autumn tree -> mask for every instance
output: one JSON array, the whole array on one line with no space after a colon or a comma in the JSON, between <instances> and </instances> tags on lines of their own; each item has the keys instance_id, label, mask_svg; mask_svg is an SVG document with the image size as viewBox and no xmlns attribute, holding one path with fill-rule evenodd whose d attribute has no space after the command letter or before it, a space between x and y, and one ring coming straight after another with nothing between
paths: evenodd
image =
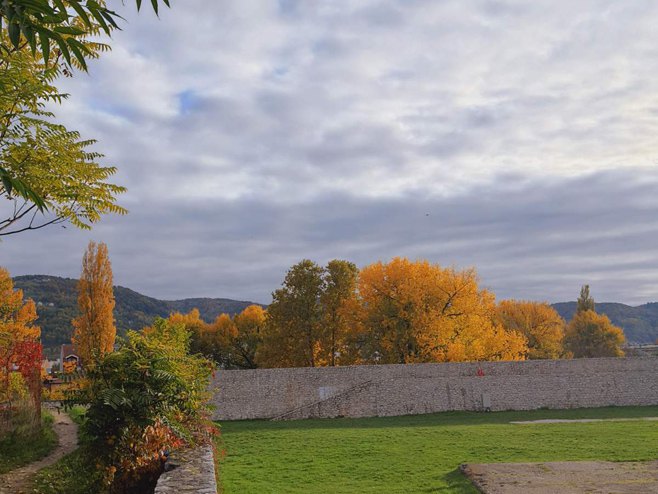
<instances>
[{"instance_id":1,"label":"autumn tree","mask_svg":"<svg viewBox=\"0 0 658 494\"><path fill-rule=\"evenodd\" d=\"M577 301L577 305L576 312L595 311L595 303L593 298L591 297L590 292L589 285L582 285L580 295Z\"/></svg>"},{"instance_id":2,"label":"autumn tree","mask_svg":"<svg viewBox=\"0 0 658 494\"><path fill-rule=\"evenodd\" d=\"M257 368L256 353L259 346L262 342L264 327L266 319L266 311L259 305L250 305L240 313L234 316L233 321L236 330L236 334L232 339L231 345L234 351L232 364L241 368Z\"/></svg>"},{"instance_id":3,"label":"autumn tree","mask_svg":"<svg viewBox=\"0 0 658 494\"><path fill-rule=\"evenodd\" d=\"M186 314L178 312L171 313L166 321L173 325L181 325L187 330L190 335L190 349L191 353L200 353L204 355L209 355L213 352L207 347L207 339L206 334L208 330L208 325L205 321L201 319L199 310L195 308ZM153 327L143 329L147 332L153 331Z\"/></svg>"},{"instance_id":4,"label":"autumn tree","mask_svg":"<svg viewBox=\"0 0 658 494\"><path fill-rule=\"evenodd\" d=\"M564 354L563 342L565 327L565 323L556 310L546 303L527 301L506 300L500 302L496 309L496 319L504 328L517 332L526 338L528 348L527 359L558 359Z\"/></svg>"},{"instance_id":5,"label":"autumn tree","mask_svg":"<svg viewBox=\"0 0 658 494\"><path fill-rule=\"evenodd\" d=\"M351 313L354 309L354 305L358 275L359 271L355 264L342 260L332 260L327 264L323 278L324 282L319 301L321 313L321 344L324 350L324 359L327 365L334 366L338 364L342 356L348 354L346 346L355 321Z\"/></svg>"},{"instance_id":6,"label":"autumn tree","mask_svg":"<svg viewBox=\"0 0 658 494\"><path fill-rule=\"evenodd\" d=\"M29 392L34 405L35 416L39 416L40 402L40 377L41 359L40 328L34 324L37 318L35 303L31 300L23 301L23 291L14 289L13 282L9 273L6 269L0 267L0 402L11 402L13 393ZM4 427L0 427L1 434Z\"/></svg>"},{"instance_id":7,"label":"autumn tree","mask_svg":"<svg viewBox=\"0 0 658 494\"><path fill-rule=\"evenodd\" d=\"M625 338L622 329L612 324L608 317L602 314L598 314L592 310L584 310L576 313L567 327L564 340L565 349L573 354L575 358L586 357L620 357L624 355L622 348Z\"/></svg>"},{"instance_id":8,"label":"autumn tree","mask_svg":"<svg viewBox=\"0 0 658 494\"><path fill-rule=\"evenodd\" d=\"M84 365L91 365L104 355L113 351L116 334L116 330L113 312L115 301L113 291L113 279L111 265L106 244L90 242L83 257L82 266L82 272L78 285L78 307L80 315L73 320L74 331L73 340L82 359Z\"/></svg>"},{"instance_id":9,"label":"autumn tree","mask_svg":"<svg viewBox=\"0 0 658 494\"><path fill-rule=\"evenodd\" d=\"M495 300L493 294L478 287L477 276L474 270L459 271L422 261L413 262L403 258L396 258L388 263L378 262L361 269L358 285L361 311L358 342L354 350L358 354L357 362L401 363L479 360L509 360L522 359L526 352L525 338L516 332L507 330L494 322Z\"/></svg>"},{"instance_id":10,"label":"autumn tree","mask_svg":"<svg viewBox=\"0 0 658 494\"><path fill-rule=\"evenodd\" d=\"M321 352L321 313L319 301L323 287L323 268L310 260L303 260L288 270L281 288L273 292L273 301L268 307L263 343L257 354L258 366L275 367L316 366Z\"/></svg>"}]
</instances>

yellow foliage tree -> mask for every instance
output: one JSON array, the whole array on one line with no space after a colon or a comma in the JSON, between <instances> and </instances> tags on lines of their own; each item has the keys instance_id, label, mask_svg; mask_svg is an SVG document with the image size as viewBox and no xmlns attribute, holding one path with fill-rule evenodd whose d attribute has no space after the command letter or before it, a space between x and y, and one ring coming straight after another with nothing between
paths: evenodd
<instances>
[{"instance_id":1,"label":"yellow foliage tree","mask_svg":"<svg viewBox=\"0 0 658 494\"><path fill-rule=\"evenodd\" d=\"M566 323L550 305L546 303L527 301L506 300L500 302L496 309L496 320L505 328L516 332L526 337L528 348L527 359L557 359L564 355L563 340Z\"/></svg>"},{"instance_id":2,"label":"yellow foliage tree","mask_svg":"<svg viewBox=\"0 0 658 494\"><path fill-rule=\"evenodd\" d=\"M361 269L357 291L360 298L359 331L355 338L356 362L402 363L483 360L522 360L527 350L524 337L513 331L509 331L494 322L495 300L493 294L478 287L477 277L474 270L459 271L422 261L413 262L403 258L396 258L388 263L379 262Z\"/></svg>"},{"instance_id":3,"label":"yellow foliage tree","mask_svg":"<svg viewBox=\"0 0 658 494\"><path fill-rule=\"evenodd\" d=\"M241 313L236 315L233 319L237 334L232 340L232 345L235 351L234 360L234 364L239 367L246 368L256 368L257 366L255 357L257 349L262 341L263 329L265 324L266 312L260 305L250 305L244 309Z\"/></svg>"},{"instance_id":4,"label":"yellow foliage tree","mask_svg":"<svg viewBox=\"0 0 658 494\"><path fill-rule=\"evenodd\" d=\"M116 329L113 313L115 302L113 291L113 276L106 244L90 242L83 257L81 277L78 284L78 306L80 315L73 320L74 332L73 341L82 360L84 365L93 365L94 361L113 350L116 334Z\"/></svg>"},{"instance_id":5,"label":"yellow foliage tree","mask_svg":"<svg viewBox=\"0 0 658 494\"><path fill-rule=\"evenodd\" d=\"M608 317L590 310L577 311L567 327L564 340L565 348L577 358L584 357L620 357L624 355L622 348L625 338L622 329L613 325Z\"/></svg>"}]
</instances>

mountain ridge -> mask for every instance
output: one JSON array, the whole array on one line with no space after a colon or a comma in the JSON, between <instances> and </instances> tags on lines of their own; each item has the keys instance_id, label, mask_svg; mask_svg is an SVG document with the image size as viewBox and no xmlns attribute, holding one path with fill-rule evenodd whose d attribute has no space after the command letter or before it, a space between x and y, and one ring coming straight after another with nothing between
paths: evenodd
<instances>
[{"instance_id":1,"label":"mountain ridge","mask_svg":"<svg viewBox=\"0 0 658 494\"><path fill-rule=\"evenodd\" d=\"M260 305L250 301L244 301L225 298L192 298L176 300L162 300L147 296L129 288L121 286L113 286L116 303L114 313L118 334L123 335L129 329L139 330L152 324L155 317L166 317L173 312L188 312L194 308L199 308L201 318L211 323L220 313L235 315L251 304ZM49 275L26 275L13 277L14 287L23 290L25 299L30 298L37 304L38 324L42 330L42 341L45 348L53 348L70 341L72 330L71 320L77 316L77 279L67 278Z\"/></svg>"}]
</instances>

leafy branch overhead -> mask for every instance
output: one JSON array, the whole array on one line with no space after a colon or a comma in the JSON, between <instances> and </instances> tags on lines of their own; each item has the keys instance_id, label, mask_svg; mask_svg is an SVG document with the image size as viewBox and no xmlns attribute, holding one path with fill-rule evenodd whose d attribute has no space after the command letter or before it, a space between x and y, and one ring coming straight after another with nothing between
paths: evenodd
<instances>
[{"instance_id":1,"label":"leafy branch overhead","mask_svg":"<svg viewBox=\"0 0 658 494\"><path fill-rule=\"evenodd\" d=\"M0 195L12 201L8 213L0 218L0 236L41 228L50 224L68 222L80 228L88 228L104 214L111 213L124 214L125 210L116 204L116 196L124 191L123 187L106 182L117 170L113 167L102 167L98 162L102 156L88 149L95 141L82 139L80 134L52 121L54 115L47 108L48 102L59 102L67 98L54 85L54 80L64 70L58 63L48 68L25 48L11 52L4 52L0 58L0 128ZM88 47L94 55L97 49L92 43ZM0 41L7 41L0 32ZM49 216L41 215L47 210Z\"/></svg>"},{"instance_id":2,"label":"leafy branch overhead","mask_svg":"<svg viewBox=\"0 0 658 494\"><path fill-rule=\"evenodd\" d=\"M119 29L117 22L122 17L105 6L105 0L0 0L0 196L10 200L9 212L0 219L0 236L38 229L53 224L68 222L80 228L89 228L106 213L126 214L125 210L116 204L116 195L124 192L125 188L106 182L117 170L113 167L103 167L97 162L103 156L88 149L95 141L82 138L79 133L56 123L53 114L46 109L49 102L59 103L69 96L59 92L53 83L59 75L71 76L74 69L87 71L87 60L98 58L101 53L110 49L108 44L96 41L97 36ZM169 0L150 0L156 15L161 4L169 6ZM141 8L142 0L136 0L137 9Z\"/></svg>"},{"instance_id":3,"label":"leafy branch overhead","mask_svg":"<svg viewBox=\"0 0 658 494\"><path fill-rule=\"evenodd\" d=\"M113 30L119 29L117 21L123 17L107 8L103 0L21 0L1 0L0 5L0 18L1 28L6 34L9 44L3 44L2 50L18 50L24 42L28 44L34 56L38 51L46 63L50 62L51 53L55 47L70 65L78 65L86 71L86 59L92 55L87 46L77 38L102 33L110 35ZM169 7L169 0L151 0L152 7L157 15L161 3ZM141 7L142 0L136 0L138 11Z\"/></svg>"}]
</instances>

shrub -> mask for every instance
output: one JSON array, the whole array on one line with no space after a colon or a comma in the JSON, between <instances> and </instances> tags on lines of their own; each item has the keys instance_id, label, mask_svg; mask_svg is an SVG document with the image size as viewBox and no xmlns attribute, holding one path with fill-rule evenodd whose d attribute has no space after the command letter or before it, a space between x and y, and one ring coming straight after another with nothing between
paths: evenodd
<instances>
[{"instance_id":1,"label":"shrub","mask_svg":"<svg viewBox=\"0 0 658 494\"><path fill-rule=\"evenodd\" d=\"M199 356L189 354L189 335L184 326L171 324L160 318L153 327L141 333L131 331L120 344L118 350L105 356L89 369L86 376L89 384L76 393L72 402L88 406L82 432L87 439L86 445L111 492L134 492L153 482L160 475L168 451L209 441L216 431L210 420L207 387L213 368L209 361Z\"/></svg>"}]
</instances>

